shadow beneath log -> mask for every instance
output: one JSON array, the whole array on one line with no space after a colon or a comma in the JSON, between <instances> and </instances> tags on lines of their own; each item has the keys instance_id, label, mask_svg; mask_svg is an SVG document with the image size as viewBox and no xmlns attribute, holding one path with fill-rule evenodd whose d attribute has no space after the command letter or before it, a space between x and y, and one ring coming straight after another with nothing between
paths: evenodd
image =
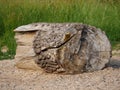
<instances>
[{"instance_id":1,"label":"shadow beneath log","mask_svg":"<svg viewBox=\"0 0 120 90\"><path fill-rule=\"evenodd\" d=\"M108 67L119 68L120 68L120 59L111 59L109 65L108 63Z\"/></svg>"}]
</instances>

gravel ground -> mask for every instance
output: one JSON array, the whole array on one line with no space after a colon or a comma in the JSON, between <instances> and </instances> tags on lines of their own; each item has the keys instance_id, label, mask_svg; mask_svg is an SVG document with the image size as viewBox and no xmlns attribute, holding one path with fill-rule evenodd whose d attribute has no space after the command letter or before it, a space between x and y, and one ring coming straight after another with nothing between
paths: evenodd
<instances>
[{"instance_id":1,"label":"gravel ground","mask_svg":"<svg viewBox=\"0 0 120 90\"><path fill-rule=\"evenodd\" d=\"M118 57L113 57L113 58L110 65L111 67L106 68L106 69L89 73L78 74L74 75L69 75L51 74L47 74L39 70L40 71L25 70L16 68L14 65L15 64L15 60L8 60L0 61L0 90L120 90L120 57L116 56Z\"/></svg>"}]
</instances>

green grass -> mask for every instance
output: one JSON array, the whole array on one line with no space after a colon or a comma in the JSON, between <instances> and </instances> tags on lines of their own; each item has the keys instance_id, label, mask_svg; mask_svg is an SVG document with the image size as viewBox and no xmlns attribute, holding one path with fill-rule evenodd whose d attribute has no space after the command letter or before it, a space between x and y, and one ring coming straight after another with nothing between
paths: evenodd
<instances>
[{"instance_id":1,"label":"green grass","mask_svg":"<svg viewBox=\"0 0 120 90\"><path fill-rule=\"evenodd\" d=\"M116 44L116 43L120 43L120 4L119 0L0 0L0 50L3 46L7 46L9 49L9 51L8 52L4 54L1 52L0 53L0 59L13 58L13 57L15 54L16 47L16 43L14 39L14 34L13 30L17 27L21 25L22 25L35 22L79 22L92 25L97 27L100 28L105 31L113 46L117 45Z\"/></svg>"}]
</instances>

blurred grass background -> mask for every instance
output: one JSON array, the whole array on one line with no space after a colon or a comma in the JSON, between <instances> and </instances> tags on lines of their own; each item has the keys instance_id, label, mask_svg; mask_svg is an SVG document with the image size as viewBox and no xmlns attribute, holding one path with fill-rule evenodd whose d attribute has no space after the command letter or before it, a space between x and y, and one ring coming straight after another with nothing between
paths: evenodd
<instances>
[{"instance_id":1,"label":"blurred grass background","mask_svg":"<svg viewBox=\"0 0 120 90\"><path fill-rule=\"evenodd\" d=\"M112 44L113 48L118 43L120 43L120 0L0 0L0 59L14 58L16 47L16 43L14 38L14 34L13 30L19 26L26 24L37 22L78 22L92 25L97 27L100 28L105 31ZM3 46L5 46L8 48L7 52L4 53L1 51Z\"/></svg>"}]
</instances>

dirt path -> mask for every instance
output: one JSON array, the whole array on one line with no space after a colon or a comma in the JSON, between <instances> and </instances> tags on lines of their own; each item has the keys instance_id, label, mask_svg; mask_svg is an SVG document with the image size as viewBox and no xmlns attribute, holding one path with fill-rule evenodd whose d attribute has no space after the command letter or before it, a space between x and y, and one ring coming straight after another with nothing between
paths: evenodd
<instances>
[{"instance_id":1,"label":"dirt path","mask_svg":"<svg viewBox=\"0 0 120 90\"><path fill-rule=\"evenodd\" d=\"M0 61L0 90L120 90L120 57L113 57L111 64L114 67L109 67L103 70L98 71L90 73L86 73L73 75L65 75L51 74L47 74L41 71L37 71L27 70L18 69L14 66L15 62L16 61L10 60L8 60ZM114 65L113 63L114 61Z\"/></svg>"}]
</instances>

